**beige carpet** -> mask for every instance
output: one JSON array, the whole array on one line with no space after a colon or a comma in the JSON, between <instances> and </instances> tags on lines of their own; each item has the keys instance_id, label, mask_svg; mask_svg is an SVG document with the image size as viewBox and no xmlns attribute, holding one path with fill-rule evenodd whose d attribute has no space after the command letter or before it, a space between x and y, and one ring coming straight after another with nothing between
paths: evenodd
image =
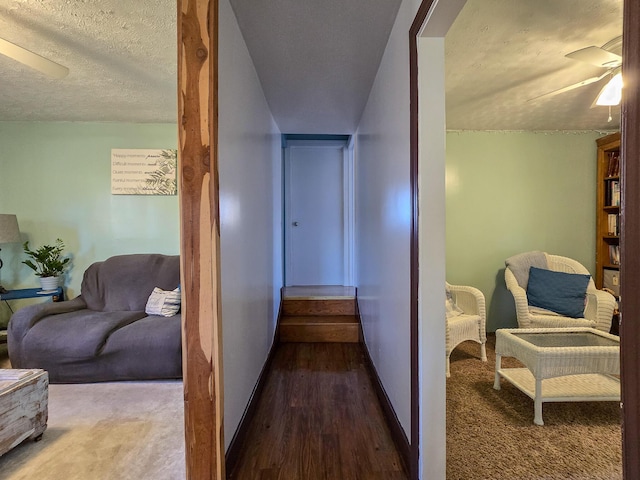
<instances>
[{"instance_id":1,"label":"beige carpet","mask_svg":"<svg viewBox=\"0 0 640 480\"><path fill-rule=\"evenodd\" d=\"M487 352L490 361L484 363L479 360L479 345L473 342L464 342L451 354L451 376L447 381L447 480L531 480L536 479L613 480L622 479L621 416L618 402L548 403L543 404L544 427L533 425L533 401L503 379L500 392L493 389L495 358L495 334L489 337ZM521 366L516 360L503 357L503 367Z\"/></svg>"},{"instance_id":2,"label":"beige carpet","mask_svg":"<svg viewBox=\"0 0 640 480\"><path fill-rule=\"evenodd\" d=\"M179 480L185 477L183 404L182 382L122 382L75 385L49 385L49 416L48 427L40 442L26 441L0 458L0 478L4 480L123 480L130 479Z\"/></svg>"}]
</instances>

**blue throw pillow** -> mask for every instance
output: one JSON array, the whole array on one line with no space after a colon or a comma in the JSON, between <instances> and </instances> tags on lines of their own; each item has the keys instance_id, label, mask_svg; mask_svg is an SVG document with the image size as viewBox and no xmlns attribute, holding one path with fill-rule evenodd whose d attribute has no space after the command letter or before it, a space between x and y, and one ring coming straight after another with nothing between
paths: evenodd
<instances>
[{"instance_id":1,"label":"blue throw pillow","mask_svg":"<svg viewBox=\"0 0 640 480\"><path fill-rule=\"evenodd\" d=\"M550 310L564 316L581 319L584 315L586 291L591 275L565 273L531 267L529 274L529 282L527 288L527 295L529 305Z\"/></svg>"}]
</instances>

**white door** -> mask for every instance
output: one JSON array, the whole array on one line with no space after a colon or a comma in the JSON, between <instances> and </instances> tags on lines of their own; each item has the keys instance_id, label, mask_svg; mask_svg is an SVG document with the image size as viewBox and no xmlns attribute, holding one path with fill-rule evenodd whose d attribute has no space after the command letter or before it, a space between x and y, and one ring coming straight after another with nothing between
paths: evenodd
<instances>
[{"instance_id":1,"label":"white door","mask_svg":"<svg viewBox=\"0 0 640 480\"><path fill-rule=\"evenodd\" d=\"M345 280L344 255L345 240L344 229L344 146L328 145L321 145L317 142L309 145L299 144L288 146L285 152L285 263L286 285L343 285Z\"/></svg>"}]
</instances>

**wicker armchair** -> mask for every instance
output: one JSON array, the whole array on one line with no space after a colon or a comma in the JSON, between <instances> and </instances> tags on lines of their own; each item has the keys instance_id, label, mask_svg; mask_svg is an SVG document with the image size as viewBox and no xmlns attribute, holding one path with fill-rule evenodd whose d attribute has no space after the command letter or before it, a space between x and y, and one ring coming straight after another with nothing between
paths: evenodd
<instances>
[{"instance_id":1,"label":"wicker armchair","mask_svg":"<svg viewBox=\"0 0 640 480\"><path fill-rule=\"evenodd\" d=\"M485 342L486 344L486 315L485 298L481 291L476 288L468 286L452 285L447 283L446 285L450 292L454 303L460 311L453 315L447 315L446 322L446 376L450 377L450 355L454 348L464 341L472 340L480 344L480 356L482 361L487 362Z\"/></svg>"},{"instance_id":2,"label":"wicker armchair","mask_svg":"<svg viewBox=\"0 0 640 480\"><path fill-rule=\"evenodd\" d=\"M596 289L592 278L589 282L587 288L587 300L583 318L574 318L558 315L548 311L544 313L528 304L527 292L518 282L512 271L507 267L505 271L505 281L507 288L513 295L515 302L518 326L524 328L582 327L590 327L609 332L616 302L615 298L607 292ZM549 270L590 275L587 269L577 261L563 256L545 254Z\"/></svg>"}]
</instances>

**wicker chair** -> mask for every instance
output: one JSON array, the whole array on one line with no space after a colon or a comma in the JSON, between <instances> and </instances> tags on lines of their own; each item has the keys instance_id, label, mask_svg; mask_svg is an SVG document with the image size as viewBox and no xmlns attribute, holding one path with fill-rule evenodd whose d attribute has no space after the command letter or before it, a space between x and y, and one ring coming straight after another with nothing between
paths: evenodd
<instances>
[{"instance_id":1,"label":"wicker chair","mask_svg":"<svg viewBox=\"0 0 640 480\"><path fill-rule=\"evenodd\" d=\"M482 361L487 362L485 342L486 344L486 315L485 298L481 291L476 288L468 286L452 285L448 283L446 285L450 292L454 303L461 311L456 314L446 316L446 376L450 377L450 355L454 348L464 341L472 340L480 344L480 356Z\"/></svg>"},{"instance_id":2,"label":"wicker chair","mask_svg":"<svg viewBox=\"0 0 640 480\"><path fill-rule=\"evenodd\" d=\"M583 318L574 318L558 315L551 312L544 312L529 305L525 288L519 284L513 272L507 267L505 271L505 281L507 288L513 295L515 302L518 326L522 328L539 328L572 327L578 326L595 328L609 333L616 302L615 298L607 292L596 289L592 278L589 282L587 288L587 300ZM577 261L563 256L545 254L549 270L590 275L587 269Z\"/></svg>"}]
</instances>

